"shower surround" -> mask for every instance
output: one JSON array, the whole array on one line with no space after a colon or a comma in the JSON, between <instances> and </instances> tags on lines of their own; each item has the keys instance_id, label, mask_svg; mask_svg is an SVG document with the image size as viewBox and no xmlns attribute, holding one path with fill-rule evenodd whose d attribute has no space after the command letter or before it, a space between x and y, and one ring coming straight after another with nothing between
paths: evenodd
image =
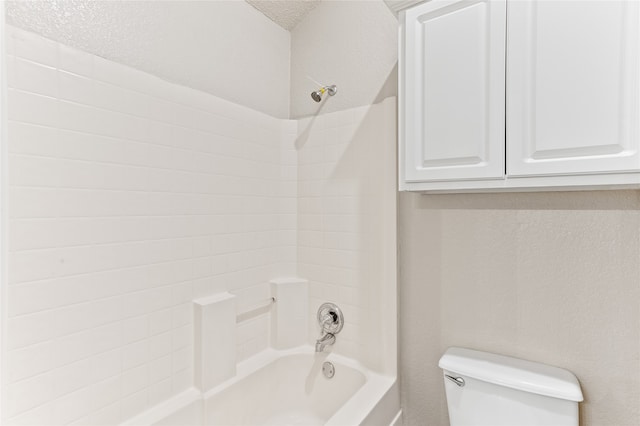
<instances>
[{"instance_id":1,"label":"shower surround","mask_svg":"<svg viewBox=\"0 0 640 426\"><path fill-rule=\"evenodd\" d=\"M395 183L394 161L395 101L298 121L278 119L195 90L173 84L137 70L71 48L11 26L7 31L9 190L8 294L6 325L3 424L117 424L193 386L193 299L225 291L235 294L238 313L270 297L269 279L280 276L299 276L310 280L310 316L322 300L334 300L345 310L346 324L334 351L361 360L369 369L395 376ZM270 313L262 311L237 323L237 357L240 362L270 346ZM309 340L315 339L317 331L311 326Z\"/></svg>"},{"instance_id":2,"label":"shower surround","mask_svg":"<svg viewBox=\"0 0 640 426\"><path fill-rule=\"evenodd\" d=\"M3 414L10 423L116 423L192 385L192 299L225 290L236 293L239 311L269 296L269 278L296 273L296 179L295 122L278 119L154 77L20 30L11 29L8 37L10 230L7 341L7 400ZM238 359L244 359L269 345L269 317L265 314L238 325Z\"/></svg>"},{"instance_id":3,"label":"shower surround","mask_svg":"<svg viewBox=\"0 0 640 426\"><path fill-rule=\"evenodd\" d=\"M395 132L396 98L389 98L372 106L355 108L299 120L296 144L298 151L298 245L298 274L309 280L310 296L309 310L314 313L324 301L333 301L343 310L346 325L337 337L335 347L341 353L364 362L371 368L392 375L396 374L396 345L387 346L396 339L396 217ZM315 320L310 323L310 343L314 344L320 330Z\"/></svg>"}]
</instances>

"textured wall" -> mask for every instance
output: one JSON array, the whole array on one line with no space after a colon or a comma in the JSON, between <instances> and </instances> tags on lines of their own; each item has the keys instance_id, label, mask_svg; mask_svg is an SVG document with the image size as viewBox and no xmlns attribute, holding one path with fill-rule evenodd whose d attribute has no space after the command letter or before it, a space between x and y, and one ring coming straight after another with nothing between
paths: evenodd
<instances>
[{"instance_id":1,"label":"textured wall","mask_svg":"<svg viewBox=\"0 0 640 426\"><path fill-rule=\"evenodd\" d=\"M314 115L320 110L324 113L371 104L397 94L397 80L395 67L397 60L397 31L398 23L395 17L381 0L373 1L323 1L304 18L291 32L291 117L298 117ZM313 80L326 84L337 84L339 94L318 104L311 100L310 93L318 88Z\"/></svg>"},{"instance_id":2,"label":"textured wall","mask_svg":"<svg viewBox=\"0 0 640 426\"><path fill-rule=\"evenodd\" d=\"M640 197L637 191L604 191L600 192L450 195L424 196L406 193L401 195L399 230L400 248L400 354L403 412L406 425L448 425L441 372L436 365L447 346L461 346L521 357L566 368L575 373L581 382L585 400L579 407L583 425L636 425L640 423L640 213Z\"/></svg>"},{"instance_id":3,"label":"textured wall","mask_svg":"<svg viewBox=\"0 0 640 426\"><path fill-rule=\"evenodd\" d=\"M168 83L144 73L68 47L28 32L10 29L8 40L9 190L9 274L6 331L6 396L2 424L115 424L192 385L193 326L192 299L222 291L236 293L239 311L263 301L269 296L268 279L296 273L296 153L294 146L296 123L277 119L200 92ZM238 324L238 357L239 361L268 346L270 316L263 314Z\"/></svg>"},{"instance_id":4,"label":"textured wall","mask_svg":"<svg viewBox=\"0 0 640 426\"><path fill-rule=\"evenodd\" d=\"M128 1L54 0L50 1L10 1L6 2L8 23L82 50L150 73L167 80L210 93L227 100L282 118L289 117L289 68L290 34L243 1Z\"/></svg>"},{"instance_id":5,"label":"textured wall","mask_svg":"<svg viewBox=\"0 0 640 426\"><path fill-rule=\"evenodd\" d=\"M298 273L310 282L310 342L314 341L320 333L316 318L317 309L324 301L336 302L344 312L346 324L334 348L337 352L364 362L368 367L387 374L396 375L396 216L395 166L394 162L396 122L395 98L389 98L381 103L318 116L299 121L298 157Z\"/></svg>"}]
</instances>

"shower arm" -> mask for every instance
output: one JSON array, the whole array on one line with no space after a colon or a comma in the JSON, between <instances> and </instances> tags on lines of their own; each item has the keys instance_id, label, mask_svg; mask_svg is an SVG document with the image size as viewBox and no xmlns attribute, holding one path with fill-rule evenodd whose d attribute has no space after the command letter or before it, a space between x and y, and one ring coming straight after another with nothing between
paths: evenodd
<instances>
[{"instance_id":1,"label":"shower arm","mask_svg":"<svg viewBox=\"0 0 640 426\"><path fill-rule=\"evenodd\" d=\"M330 85L328 86L324 86L319 89L318 90L311 93L311 95L312 99L316 102L320 102L322 99L322 95L327 92L330 96L334 96L337 92L337 88L336 85Z\"/></svg>"}]
</instances>

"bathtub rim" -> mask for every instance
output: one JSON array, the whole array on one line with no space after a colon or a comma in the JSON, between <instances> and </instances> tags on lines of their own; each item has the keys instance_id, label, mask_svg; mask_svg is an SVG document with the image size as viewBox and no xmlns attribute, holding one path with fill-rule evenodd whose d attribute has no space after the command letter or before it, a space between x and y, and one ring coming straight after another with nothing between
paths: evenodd
<instances>
[{"instance_id":1,"label":"bathtub rim","mask_svg":"<svg viewBox=\"0 0 640 426\"><path fill-rule=\"evenodd\" d=\"M323 358L357 370L365 376L365 383L326 421L325 426L347 424L358 425L363 423L387 394L393 389L397 388L396 377L384 375L372 371L356 360L329 351L316 355L314 348L309 345L303 345L291 349L279 350L268 348L237 364L237 375L206 392L202 392L194 387L188 388L176 395L120 423L121 426L143 425L148 426L158 423L175 412L195 403L200 404L196 409L203 410L207 399L246 378L250 375L280 358L292 355L323 356ZM397 410L390 414L389 424L400 408L398 403Z\"/></svg>"},{"instance_id":2,"label":"bathtub rim","mask_svg":"<svg viewBox=\"0 0 640 426\"><path fill-rule=\"evenodd\" d=\"M354 369L363 374L365 378L365 386L373 376L380 376L380 374L371 371L358 361L329 351L318 354L311 345L302 345L291 349L280 350L268 348L249 358L237 364L236 375L208 391L203 393L203 399L205 400L231 386L270 364L281 358L298 355L306 355L314 357L319 356L324 360L333 361Z\"/></svg>"}]
</instances>

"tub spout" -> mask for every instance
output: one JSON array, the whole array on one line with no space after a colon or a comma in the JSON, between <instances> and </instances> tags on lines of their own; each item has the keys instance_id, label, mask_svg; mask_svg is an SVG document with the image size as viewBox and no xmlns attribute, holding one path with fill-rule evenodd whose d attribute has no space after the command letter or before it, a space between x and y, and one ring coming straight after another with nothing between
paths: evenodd
<instances>
[{"instance_id":1,"label":"tub spout","mask_svg":"<svg viewBox=\"0 0 640 426\"><path fill-rule=\"evenodd\" d=\"M326 346L334 344L336 340L335 335L331 333L326 333L320 338L316 341L315 350L317 352L322 352Z\"/></svg>"}]
</instances>

